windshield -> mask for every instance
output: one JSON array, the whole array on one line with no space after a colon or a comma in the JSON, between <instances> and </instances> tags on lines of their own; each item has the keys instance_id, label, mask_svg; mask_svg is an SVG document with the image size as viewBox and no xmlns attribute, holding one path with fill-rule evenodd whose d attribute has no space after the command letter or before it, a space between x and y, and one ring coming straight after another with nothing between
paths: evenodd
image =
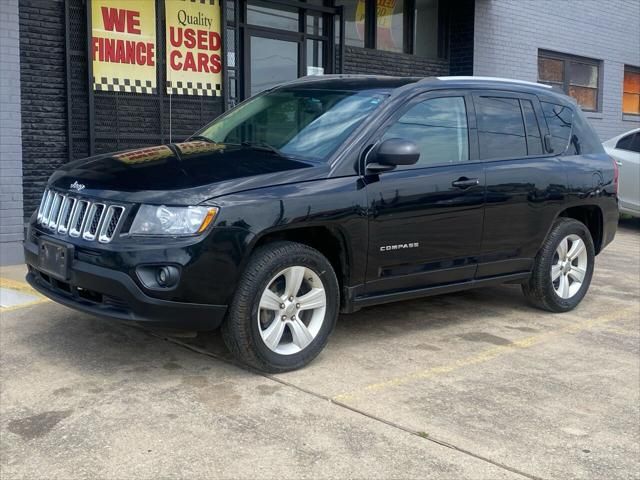
<instances>
[{"instance_id":1,"label":"windshield","mask_svg":"<svg viewBox=\"0 0 640 480\"><path fill-rule=\"evenodd\" d=\"M215 142L261 146L268 146L283 155L315 161L326 161L335 150L364 119L383 102L387 95L376 91L344 91L320 89L298 89L279 89L256 97L232 110L226 115L216 120L199 132L198 136L206 137Z\"/></svg>"}]
</instances>

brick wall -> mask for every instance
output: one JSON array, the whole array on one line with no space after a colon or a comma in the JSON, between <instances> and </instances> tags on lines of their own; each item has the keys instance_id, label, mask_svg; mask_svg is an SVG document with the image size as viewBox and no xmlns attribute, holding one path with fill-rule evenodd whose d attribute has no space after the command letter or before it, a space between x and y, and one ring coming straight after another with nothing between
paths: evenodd
<instances>
[{"instance_id":1,"label":"brick wall","mask_svg":"<svg viewBox=\"0 0 640 480\"><path fill-rule=\"evenodd\" d=\"M578 2L566 2L554 0L523 1L507 0L477 0L475 14L474 74L507 77L531 81L537 81L537 62L538 48L602 60L602 112L587 113L588 118L603 140L640 126L640 120L622 116L622 84L624 64L640 66L640 36L637 29L640 24L640 2L636 0L582 0Z\"/></svg>"},{"instance_id":2,"label":"brick wall","mask_svg":"<svg viewBox=\"0 0 640 480\"><path fill-rule=\"evenodd\" d=\"M23 217L22 188L22 159L20 117L20 70L18 0L1 0L0 5L0 265L22 263Z\"/></svg>"},{"instance_id":3,"label":"brick wall","mask_svg":"<svg viewBox=\"0 0 640 480\"><path fill-rule=\"evenodd\" d=\"M448 75L449 71L449 63L445 60L435 60L418 57L411 55L380 51L350 46L345 46L344 74L368 74L402 76L429 76Z\"/></svg>"},{"instance_id":4,"label":"brick wall","mask_svg":"<svg viewBox=\"0 0 640 480\"><path fill-rule=\"evenodd\" d=\"M60 0L20 0L19 16L20 20L20 66L22 105L22 147L23 169L24 211L26 219L38 207L45 184L52 171L67 161L67 150L65 56L65 41L64 2Z\"/></svg>"},{"instance_id":5,"label":"brick wall","mask_svg":"<svg viewBox=\"0 0 640 480\"><path fill-rule=\"evenodd\" d=\"M473 75L474 45L474 20L475 0L459 0L455 3L448 3L450 10L449 14L450 22L450 40L449 45L450 67L450 75L461 75L466 76Z\"/></svg>"}]
</instances>

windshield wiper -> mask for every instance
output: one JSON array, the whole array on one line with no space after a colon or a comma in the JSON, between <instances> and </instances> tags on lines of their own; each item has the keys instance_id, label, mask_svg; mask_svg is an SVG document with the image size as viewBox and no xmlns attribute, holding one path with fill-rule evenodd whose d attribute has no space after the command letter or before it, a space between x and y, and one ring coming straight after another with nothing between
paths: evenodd
<instances>
[{"instance_id":1,"label":"windshield wiper","mask_svg":"<svg viewBox=\"0 0 640 480\"><path fill-rule=\"evenodd\" d=\"M274 147L266 143L262 142L254 142L244 141L240 143L242 146L251 148L256 150L267 151L275 154L279 156L284 156L281 151Z\"/></svg>"},{"instance_id":2,"label":"windshield wiper","mask_svg":"<svg viewBox=\"0 0 640 480\"><path fill-rule=\"evenodd\" d=\"M198 140L204 141L210 143L218 143L213 140L205 136L201 135L193 135L187 139L187 141L191 141Z\"/></svg>"}]
</instances>

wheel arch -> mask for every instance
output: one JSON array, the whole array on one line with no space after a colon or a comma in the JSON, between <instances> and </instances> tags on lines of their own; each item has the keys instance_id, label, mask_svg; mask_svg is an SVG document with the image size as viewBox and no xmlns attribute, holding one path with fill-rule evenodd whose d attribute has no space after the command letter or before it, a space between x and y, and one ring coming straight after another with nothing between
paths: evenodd
<instances>
[{"instance_id":1,"label":"wheel arch","mask_svg":"<svg viewBox=\"0 0 640 480\"><path fill-rule=\"evenodd\" d=\"M306 245L317 250L326 257L331 264L337 277L341 294L341 303L345 302L345 288L350 285L350 278L351 274L350 263L351 254L344 234L340 229L326 226L299 226L272 231L268 231L256 236L249 248L247 259L251 256L256 249L273 242L282 241L290 241Z\"/></svg>"},{"instance_id":2,"label":"wheel arch","mask_svg":"<svg viewBox=\"0 0 640 480\"><path fill-rule=\"evenodd\" d=\"M602 209L597 205L581 205L579 206L569 207L559 213L558 218L572 218L584 224L589 230L593 240L595 252L596 255L599 254L602 248L603 238L603 230L604 222Z\"/></svg>"}]
</instances>

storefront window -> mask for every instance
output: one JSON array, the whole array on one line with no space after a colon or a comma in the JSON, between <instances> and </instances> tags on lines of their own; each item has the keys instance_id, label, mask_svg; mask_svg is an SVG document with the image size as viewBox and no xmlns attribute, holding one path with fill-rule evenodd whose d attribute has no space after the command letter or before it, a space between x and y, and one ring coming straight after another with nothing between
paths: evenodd
<instances>
[{"instance_id":1,"label":"storefront window","mask_svg":"<svg viewBox=\"0 0 640 480\"><path fill-rule=\"evenodd\" d=\"M395 52L404 52L404 10L403 6L404 0L377 0L376 11L377 17L376 21L377 25L376 36L376 48L380 50Z\"/></svg>"},{"instance_id":2,"label":"storefront window","mask_svg":"<svg viewBox=\"0 0 640 480\"><path fill-rule=\"evenodd\" d=\"M416 0L415 5L415 11L414 28L415 36L414 45L415 55L431 58L438 58L438 0Z\"/></svg>"},{"instance_id":3,"label":"storefront window","mask_svg":"<svg viewBox=\"0 0 640 480\"><path fill-rule=\"evenodd\" d=\"M345 45L360 47L365 47L365 0L336 0L335 6L342 6L345 26ZM336 35L339 35L339 24L336 29ZM340 39L337 39L337 44Z\"/></svg>"},{"instance_id":4,"label":"storefront window","mask_svg":"<svg viewBox=\"0 0 640 480\"><path fill-rule=\"evenodd\" d=\"M254 0L249 0L247 7L247 22L254 25L298 32L298 10L292 7L270 4L266 1Z\"/></svg>"},{"instance_id":5,"label":"storefront window","mask_svg":"<svg viewBox=\"0 0 640 480\"><path fill-rule=\"evenodd\" d=\"M313 35L323 35L323 18L322 14L313 12L308 12L306 15L306 33Z\"/></svg>"},{"instance_id":6,"label":"storefront window","mask_svg":"<svg viewBox=\"0 0 640 480\"><path fill-rule=\"evenodd\" d=\"M306 42L306 54L307 64L306 75L321 75L324 73L323 50L323 42L318 40L312 40L308 39Z\"/></svg>"}]
</instances>

